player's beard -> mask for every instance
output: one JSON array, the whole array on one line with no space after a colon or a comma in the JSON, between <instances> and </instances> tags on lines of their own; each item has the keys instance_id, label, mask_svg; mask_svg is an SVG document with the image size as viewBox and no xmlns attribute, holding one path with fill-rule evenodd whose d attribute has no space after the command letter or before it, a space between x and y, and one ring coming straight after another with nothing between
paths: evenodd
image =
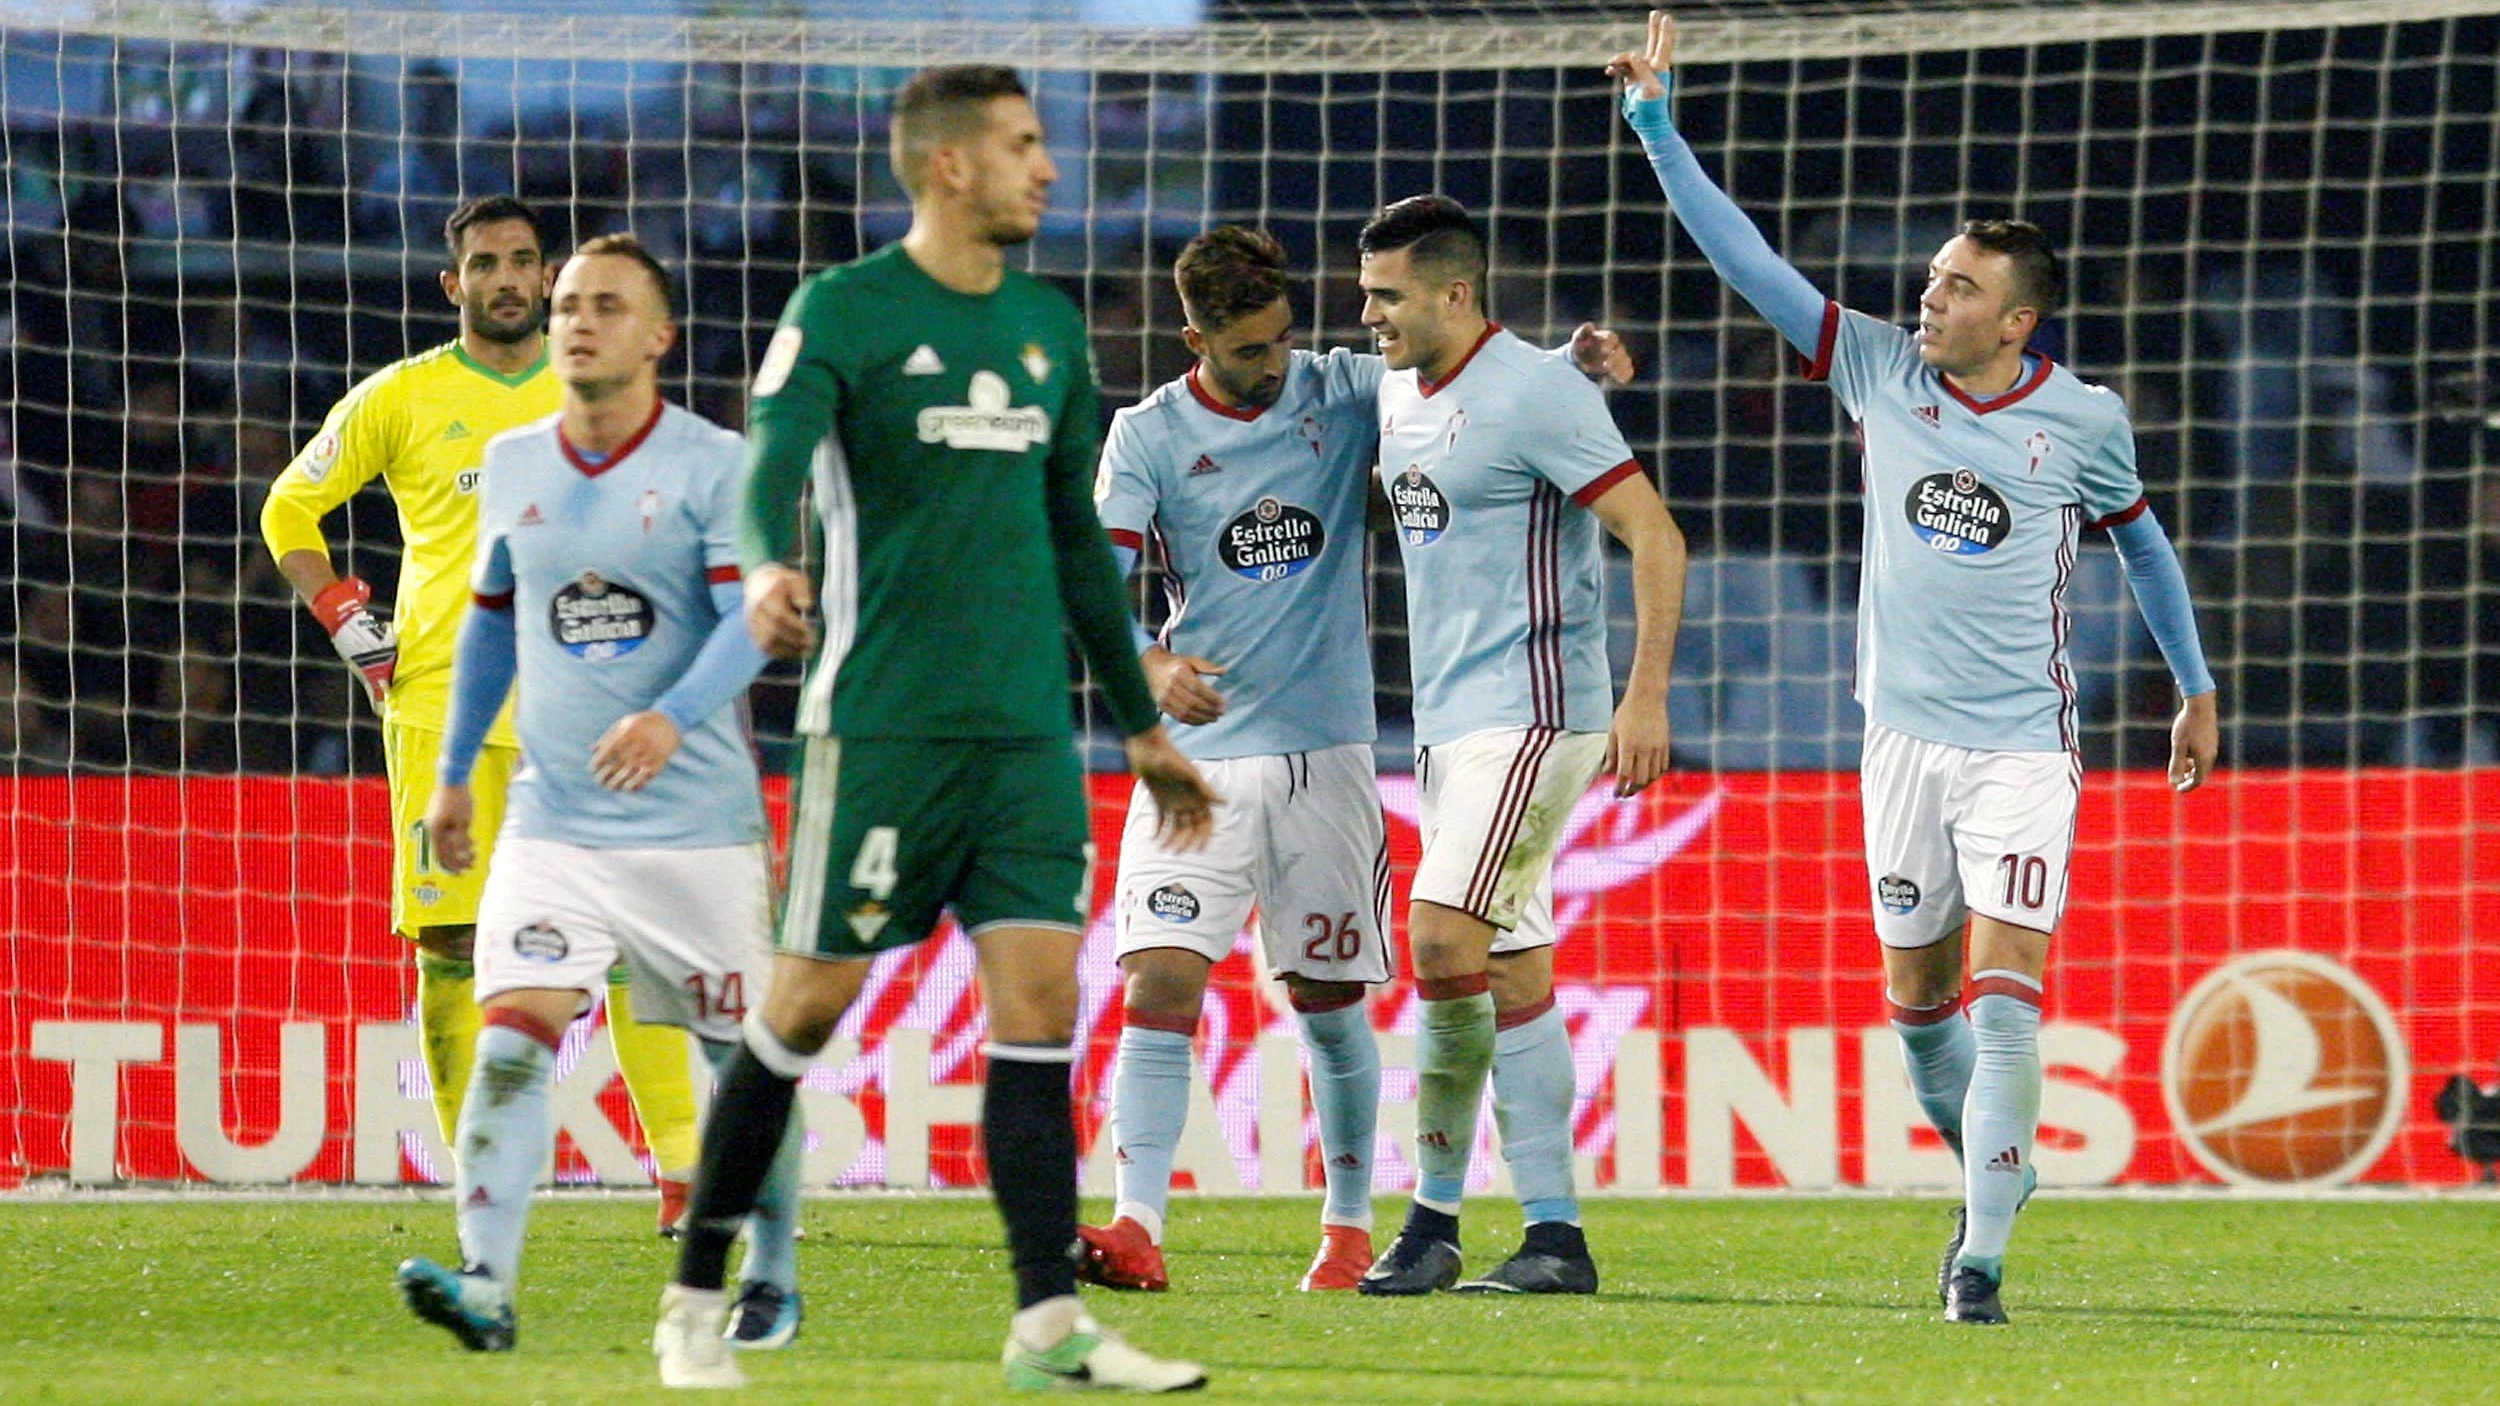
<instances>
[{"instance_id":1,"label":"player's beard","mask_svg":"<svg viewBox=\"0 0 2500 1406\"><path fill-rule=\"evenodd\" d=\"M1247 378L1238 379L1233 375L1207 366L1203 361L1202 366L1233 406L1245 409L1264 409L1274 404L1281 396L1283 380L1280 376L1271 382L1263 370Z\"/></svg>"},{"instance_id":2,"label":"player's beard","mask_svg":"<svg viewBox=\"0 0 2500 1406\"><path fill-rule=\"evenodd\" d=\"M514 345L525 341L541 332L544 321L542 306L534 302L527 303L525 312L515 320L500 319L492 310L490 299L469 305L467 322L468 329L489 340L504 345Z\"/></svg>"}]
</instances>

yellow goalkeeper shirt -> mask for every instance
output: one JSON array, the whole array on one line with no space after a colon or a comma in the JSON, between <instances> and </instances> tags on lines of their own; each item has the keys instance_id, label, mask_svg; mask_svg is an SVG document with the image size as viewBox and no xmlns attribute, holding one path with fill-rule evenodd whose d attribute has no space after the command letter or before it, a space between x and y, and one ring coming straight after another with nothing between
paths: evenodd
<instances>
[{"instance_id":1,"label":"yellow goalkeeper shirt","mask_svg":"<svg viewBox=\"0 0 2500 1406\"><path fill-rule=\"evenodd\" d=\"M394 611L399 660L384 706L388 719L437 732L446 725L455 639L470 598L470 575L476 535L478 479L485 446L497 434L556 413L562 392L543 355L526 370L510 377L491 371L455 341L389 365L358 384L332 409L320 432L274 481L261 518L263 537L275 558L299 550L329 553L320 521L378 475L384 479L398 512L404 546ZM508 704L488 735L489 745L519 746Z\"/></svg>"}]
</instances>

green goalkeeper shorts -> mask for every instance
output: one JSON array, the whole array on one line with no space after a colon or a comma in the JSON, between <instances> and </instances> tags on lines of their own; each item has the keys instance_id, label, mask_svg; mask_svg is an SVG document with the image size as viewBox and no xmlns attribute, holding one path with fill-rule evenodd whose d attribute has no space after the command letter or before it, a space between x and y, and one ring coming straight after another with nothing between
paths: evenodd
<instances>
[{"instance_id":1,"label":"green goalkeeper shorts","mask_svg":"<svg viewBox=\"0 0 2500 1406\"><path fill-rule=\"evenodd\" d=\"M795 783L787 887L777 945L785 952L829 958L858 958L925 940L948 908L971 935L1002 924L1081 932L1089 919L1093 852L1083 774L1067 739L807 738Z\"/></svg>"}]
</instances>

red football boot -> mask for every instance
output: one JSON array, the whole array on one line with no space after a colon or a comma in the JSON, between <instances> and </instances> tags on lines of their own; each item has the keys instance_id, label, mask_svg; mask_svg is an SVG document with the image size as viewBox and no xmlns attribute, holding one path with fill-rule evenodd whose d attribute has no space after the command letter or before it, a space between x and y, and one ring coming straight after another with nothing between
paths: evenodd
<instances>
[{"instance_id":1,"label":"red football boot","mask_svg":"<svg viewBox=\"0 0 2500 1406\"><path fill-rule=\"evenodd\" d=\"M691 1189L691 1182L663 1177L658 1179L660 1198L658 1214L658 1233L662 1238L674 1240L679 1237L682 1225L689 1209Z\"/></svg>"},{"instance_id":2,"label":"red football boot","mask_svg":"<svg viewBox=\"0 0 2500 1406\"><path fill-rule=\"evenodd\" d=\"M1306 1292L1355 1290L1375 1258L1369 1231L1364 1228L1331 1224L1323 1226L1324 1241L1310 1267L1298 1287Z\"/></svg>"},{"instance_id":3,"label":"red football boot","mask_svg":"<svg viewBox=\"0 0 2500 1406\"><path fill-rule=\"evenodd\" d=\"M1170 1288L1162 1252L1140 1222L1123 1216L1106 1227L1080 1226L1078 1232L1084 1247L1077 1274L1082 1281L1110 1288L1161 1292Z\"/></svg>"}]
</instances>

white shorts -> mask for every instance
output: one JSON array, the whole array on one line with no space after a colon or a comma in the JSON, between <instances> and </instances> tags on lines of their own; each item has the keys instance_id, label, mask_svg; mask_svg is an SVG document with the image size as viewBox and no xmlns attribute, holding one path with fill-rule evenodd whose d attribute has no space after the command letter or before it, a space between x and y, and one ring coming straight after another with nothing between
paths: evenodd
<instances>
[{"instance_id":1,"label":"white shorts","mask_svg":"<svg viewBox=\"0 0 2500 1406\"><path fill-rule=\"evenodd\" d=\"M608 989L607 972L621 956L628 967L634 1016L645 1023L682 1026L708 1041L734 1041L748 1004L760 1000L769 960L768 878L763 845L683 849L598 849L508 834L500 840L481 902L474 946L475 994L479 1001L517 989L572 989L582 992L584 1012Z\"/></svg>"},{"instance_id":2,"label":"white shorts","mask_svg":"<svg viewBox=\"0 0 2500 1406\"><path fill-rule=\"evenodd\" d=\"M1497 928L1491 950L1498 954L1553 945L1557 939L1552 909L1552 868L1568 819L1598 773L1609 741L1606 733L1512 726L1469 734L1452 743L1417 748L1421 851L1411 897L1472 914Z\"/></svg>"},{"instance_id":3,"label":"white shorts","mask_svg":"<svg viewBox=\"0 0 2500 1406\"><path fill-rule=\"evenodd\" d=\"M1145 786L1134 790L1123 837L1117 882L1116 951L1120 956L1151 948L1182 948L1217 963L1227 955L1255 907L1267 970L1321 981L1379 983L1389 979L1387 853L1383 818L1370 747L1349 745L1302 753L1202 761L1198 767L1225 803L1215 809L1215 831L1204 849L1191 853L1170 852L1156 840L1157 812Z\"/></svg>"},{"instance_id":4,"label":"white shorts","mask_svg":"<svg viewBox=\"0 0 2500 1406\"><path fill-rule=\"evenodd\" d=\"M1868 726L1861 765L1861 791L1874 923L1881 944L1896 948L1924 948L1960 931L1971 912L2027 929L2054 933L2066 902L2070 855L2081 789L2080 756L2065 751L1978 751L1920 739L1879 725Z\"/></svg>"}]
</instances>

